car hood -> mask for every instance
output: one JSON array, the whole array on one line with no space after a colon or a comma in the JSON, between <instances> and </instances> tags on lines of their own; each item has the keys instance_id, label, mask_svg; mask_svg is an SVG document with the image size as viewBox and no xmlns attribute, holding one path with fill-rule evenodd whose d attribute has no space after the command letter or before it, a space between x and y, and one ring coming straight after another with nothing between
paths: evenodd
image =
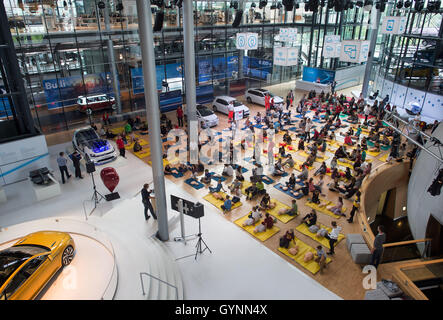
<instances>
[{"instance_id":1,"label":"car hood","mask_svg":"<svg viewBox=\"0 0 443 320\"><path fill-rule=\"evenodd\" d=\"M277 96L274 96L274 103L283 103L284 101L281 97Z\"/></svg>"},{"instance_id":2,"label":"car hood","mask_svg":"<svg viewBox=\"0 0 443 320\"><path fill-rule=\"evenodd\" d=\"M240 105L242 106L234 107L234 111L238 112L239 111L249 112L249 108L244 105Z\"/></svg>"},{"instance_id":3,"label":"car hood","mask_svg":"<svg viewBox=\"0 0 443 320\"><path fill-rule=\"evenodd\" d=\"M214 121L218 119L218 117L214 114L210 114L212 115L205 116L201 116L201 118L207 121Z\"/></svg>"},{"instance_id":4,"label":"car hood","mask_svg":"<svg viewBox=\"0 0 443 320\"><path fill-rule=\"evenodd\" d=\"M53 231L42 231L29 234L22 239L13 245L38 245L46 247L50 249L54 248L61 242L70 237L68 233Z\"/></svg>"}]
</instances>

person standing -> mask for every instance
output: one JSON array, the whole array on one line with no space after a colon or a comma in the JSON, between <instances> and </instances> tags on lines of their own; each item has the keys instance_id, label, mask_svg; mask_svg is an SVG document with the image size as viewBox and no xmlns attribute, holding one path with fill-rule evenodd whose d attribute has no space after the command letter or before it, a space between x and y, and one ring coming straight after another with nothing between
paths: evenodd
<instances>
[{"instance_id":1,"label":"person standing","mask_svg":"<svg viewBox=\"0 0 443 320\"><path fill-rule=\"evenodd\" d=\"M359 191L357 191L355 200L354 200L351 212L350 213L350 218L346 220L350 223L354 222L353 221L353 220L356 210L357 212L360 206L360 200L361 192Z\"/></svg>"},{"instance_id":2,"label":"person standing","mask_svg":"<svg viewBox=\"0 0 443 320\"><path fill-rule=\"evenodd\" d=\"M335 89L337 82L334 80L333 80L330 85L331 89L331 94L334 94L335 93Z\"/></svg>"},{"instance_id":3,"label":"person standing","mask_svg":"<svg viewBox=\"0 0 443 320\"><path fill-rule=\"evenodd\" d=\"M177 114L178 124L180 127L183 127L183 116L184 118L183 110L181 106L178 106L177 111L176 109Z\"/></svg>"},{"instance_id":4,"label":"person standing","mask_svg":"<svg viewBox=\"0 0 443 320\"><path fill-rule=\"evenodd\" d=\"M330 250L327 254L332 255L335 253L334 250L334 246L335 244L338 240L339 234L341 230L341 227L337 226L337 223L334 221L331 222L332 228L332 230L324 237L327 238L329 240Z\"/></svg>"},{"instance_id":5,"label":"person standing","mask_svg":"<svg viewBox=\"0 0 443 320\"><path fill-rule=\"evenodd\" d=\"M66 174L68 180L71 176L68 171L67 166L67 160L65 156L64 158L64 152L60 152L59 155L59 156L56 161L57 161L61 175L63 184L65 183L65 179L64 174Z\"/></svg>"},{"instance_id":6,"label":"person standing","mask_svg":"<svg viewBox=\"0 0 443 320\"><path fill-rule=\"evenodd\" d=\"M312 127L312 123L310 118L307 118L305 128L305 138L309 144L311 138L310 133L310 131Z\"/></svg>"},{"instance_id":7,"label":"person standing","mask_svg":"<svg viewBox=\"0 0 443 320\"><path fill-rule=\"evenodd\" d=\"M383 245L386 241L386 235L384 232L384 226L382 225L377 226L378 233L374 240L373 247L371 250L372 254L371 258L371 262L370 264L377 268L380 262L383 252Z\"/></svg>"},{"instance_id":8,"label":"person standing","mask_svg":"<svg viewBox=\"0 0 443 320\"><path fill-rule=\"evenodd\" d=\"M288 110L291 103L291 92L288 92L287 96L286 97L286 110Z\"/></svg>"},{"instance_id":9,"label":"person standing","mask_svg":"<svg viewBox=\"0 0 443 320\"><path fill-rule=\"evenodd\" d=\"M142 190L141 189L142 201L144 206L144 210L145 220L147 220L151 217L148 214L148 210L150 211L155 220L157 220L157 217L154 211L151 201L150 202L151 197L151 193L153 193L153 190L149 190L149 184L145 183L147 184L144 184Z\"/></svg>"},{"instance_id":10,"label":"person standing","mask_svg":"<svg viewBox=\"0 0 443 320\"><path fill-rule=\"evenodd\" d=\"M270 107L270 96L271 95L267 94L265 96L265 107L267 117L269 115Z\"/></svg>"},{"instance_id":11,"label":"person standing","mask_svg":"<svg viewBox=\"0 0 443 320\"><path fill-rule=\"evenodd\" d=\"M106 127L106 125L110 125L109 114L105 111L102 116L103 123Z\"/></svg>"},{"instance_id":12,"label":"person standing","mask_svg":"<svg viewBox=\"0 0 443 320\"><path fill-rule=\"evenodd\" d=\"M370 114L370 106L367 104L364 109L364 113L365 117L364 124L367 124L367 121Z\"/></svg>"},{"instance_id":13,"label":"person standing","mask_svg":"<svg viewBox=\"0 0 443 320\"><path fill-rule=\"evenodd\" d=\"M82 175L81 174L80 161L82 158L82 157L78 151L76 149L72 155L72 157L73 165L75 169L75 177L78 178L83 179Z\"/></svg>"},{"instance_id":14,"label":"person standing","mask_svg":"<svg viewBox=\"0 0 443 320\"><path fill-rule=\"evenodd\" d=\"M125 158L125 144L121 135L119 135L117 141L116 139L116 143L120 153L120 157L121 156Z\"/></svg>"},{"instance_id":15,"label":"person standing","mask_svg":"<svg viewBox=\"0 0 443 320\"><path fill-rule=\"evenodd\" d=\"M320 244L316 249L316 258L313 260L318 263L320 268L319 271L321 275L323 272L323 270L326 266L326 261L327 257L325 252L322 246Z\"/></svg>"}]
</instances>

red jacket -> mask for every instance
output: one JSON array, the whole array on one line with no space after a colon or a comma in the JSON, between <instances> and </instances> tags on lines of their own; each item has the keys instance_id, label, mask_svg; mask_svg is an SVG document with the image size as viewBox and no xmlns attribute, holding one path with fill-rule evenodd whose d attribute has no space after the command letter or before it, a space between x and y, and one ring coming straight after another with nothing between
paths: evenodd
<instances>
[{"instance_id":1,"label":"red jacket","mask_svg":"<svg viewBox=\"0 0 443 320\"><path fill-rule=\"evenodd\" d=\"M116 143L118 147L118 149L123 149L125 148L123 140L120 138L116 140Z\"/></svg>"}]
</instances>

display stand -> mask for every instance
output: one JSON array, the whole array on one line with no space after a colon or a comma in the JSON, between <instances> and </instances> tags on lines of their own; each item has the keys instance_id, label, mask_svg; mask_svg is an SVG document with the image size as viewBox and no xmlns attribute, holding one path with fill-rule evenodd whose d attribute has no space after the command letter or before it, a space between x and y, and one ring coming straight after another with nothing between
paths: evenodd
<instances>
[{"instance_id":1,"label":"display stand","mask_svg":"<svg viewBox=\"0 0 443 320\"><path fill-rule=\"evenodd\" d=\"M34 191L37 201L42 201L56 196L61 194L60 184L59 183L54 177L51 172L50 174L49 172L48 176L51 181L48 184L42 185L35 184L29 179L30 182Z\"/></svg>"},{"instance_id":2,"label":"display stand","mask_svg":"<svg viewBox=\"0 0 443 320\"><path fill-rule=\"evenodd\" d=\"M180 237L176 237L175 236L174 241L180 241L184 242L185 245L186 243L186 239L192 237L194 238L188 239L189 240L195 239L195 235L191 235L187 236L185 235L184 216L186 210L186 214L187 213L189 209L186 207L184 208L182 199L179 199L177 202L178 212L179 210L180 216L181 231L181 235Z\"/></svg>"}]
</instances>

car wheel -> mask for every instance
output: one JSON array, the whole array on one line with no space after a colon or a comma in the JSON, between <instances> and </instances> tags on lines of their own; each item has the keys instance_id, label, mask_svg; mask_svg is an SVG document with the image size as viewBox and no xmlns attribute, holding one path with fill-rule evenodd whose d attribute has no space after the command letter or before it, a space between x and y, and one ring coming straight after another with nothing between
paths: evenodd
<instances>
[{"instance_id":1,"label":"car wheel","mask_svg":"<svg viewBox=\"0 0 443 320\"><path fill-rule=\"evenodd\" d=\"M65 266L69 265L71 263L74 256L74 248L71 246L69 246L64 249L61 260L62 260L62 265Z\"/></svg>"},{"instance_id":2,"label":"car wheel","mask_svg":"<svg viewBox=\"0 0 443 320\"><path fill-rule=\"evenodd\" d=\"M252 103L252 99L249 97L247 97L247 101L248 103Z\"/></svg>"},{"instance_id":3,"label":"car wheel","mask_svg":"<svg viewBox=\"0 0 443 320\"><path fill-rule=\"evenodd\" d=\"M216 112L217 112L217 108L214 104L213 106L213 111Z\"/></svg>"}]
</instances>

